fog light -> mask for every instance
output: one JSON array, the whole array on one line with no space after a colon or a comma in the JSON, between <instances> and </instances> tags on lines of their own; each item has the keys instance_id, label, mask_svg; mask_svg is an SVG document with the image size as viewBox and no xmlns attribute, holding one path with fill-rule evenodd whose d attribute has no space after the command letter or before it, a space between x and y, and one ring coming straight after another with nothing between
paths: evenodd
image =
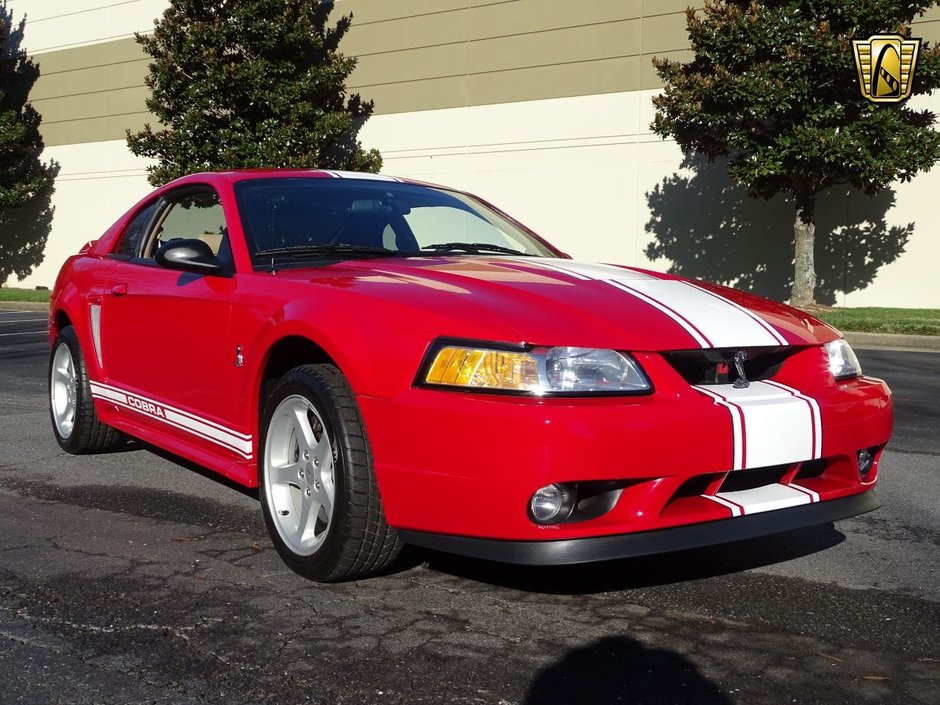
<instances>
[{"instance_id":1,"label":"fog light","mask_svg":"<svg viewBox=\"0 0 940 705\"><path fill-rule=\"evenodd\" d=\"M872 450L867 448L859 451L857 455L859 475L863 479L869 474L872 469L874 461L874 454L870 451Z\"/></svg>"},{"instance_id":2,"label":"fog light","mask_svg":"<svg viewBox=\"0 0 940 705\"><path fill-rule=\"evenodd\" d=\"M534 493L529 503L529 514L533 521L540 524L554 524L559 523L567 519L571 512L574 504L574 491L570 487L560 484L553 484L541 488Z\"/></svg>"}]
</instances>

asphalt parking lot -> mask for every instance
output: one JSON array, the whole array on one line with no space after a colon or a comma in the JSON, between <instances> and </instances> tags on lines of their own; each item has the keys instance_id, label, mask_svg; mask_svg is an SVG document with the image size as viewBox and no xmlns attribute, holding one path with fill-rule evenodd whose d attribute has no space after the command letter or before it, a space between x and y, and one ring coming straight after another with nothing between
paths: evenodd
<instances>
[{"instance_id":1,"label":"asphalt parking lot","mask_svg":"<svg viewBox=\"0 0 940 705\"><path fill-rule=\"evenodd\" d=\"M284 568L267 539L256 499L167 454L139 446L108 455L75 457L61 453L49 428L45 397L47 353L44 313L5 312L0 304L0 691L0 704L357 703L608 704L890 703L936 705L940 700L940 415L940 353L860 350L865 372L886 378L895 393L898 428L882 464L881 509L862 517L762 540L654 558L551 571L514 568L414 551L389 575L356 583L323 586L304 581Z\"/></svg>"}]
</instances>

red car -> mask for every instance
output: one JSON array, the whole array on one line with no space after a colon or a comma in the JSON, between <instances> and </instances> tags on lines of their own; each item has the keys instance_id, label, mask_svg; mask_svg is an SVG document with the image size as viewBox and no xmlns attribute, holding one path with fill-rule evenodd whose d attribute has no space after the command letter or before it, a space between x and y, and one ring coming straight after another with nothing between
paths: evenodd
<instances>
[{"instance_id":1,"label":"red car","mask_svg":"<svg viewBox=\"0 0 940 705\"><path fill-rule=\"evenodd\" d=\"M526 564L567 564L662 552L741 539L839 519L875 509L878 461L892 430L891 392L882 381L862 376L855 354L835 329L800 311L728 288L632 268L576 262L497 209L464 192L381 176L300 170L195 174L159 188L64 265L54 289L50 314L50 407L58 444L73 454L104 450L132 436L196 462L250 488L257 487L273 544L291 569L317 580L348 580L384 570L405 543L487 559Z\"/></svg>"}]
</instances>

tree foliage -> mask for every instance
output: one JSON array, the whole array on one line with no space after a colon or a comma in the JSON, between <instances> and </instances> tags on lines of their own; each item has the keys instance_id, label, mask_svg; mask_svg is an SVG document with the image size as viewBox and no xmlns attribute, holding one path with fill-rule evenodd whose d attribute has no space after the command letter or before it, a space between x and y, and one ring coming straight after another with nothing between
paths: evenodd
<instances>
[{"instance_id":1,"label":"tree foliage","mask_svg":"<svg viewBox=\"0 0 940 705\"><path fill-rule=\"evenodd\" d=\"M372 104L346 92L345 83L357 60L339 53L338 46L350 26L351 16L342 16L334 26L328 25L332 3L315 0L172 0L152 35L137 35L137 40L152 60L146 82L152 93L146 106L163 124L157 130L148 125L142 131L127 137L132 153L159 160L150 170L150 182L157 185L194 171L252 167L317 167L378 172L382 160L377 150L364 151L357 139L358 126L371 114Z\"/></svg>"},{"instance_id":2,"label":"tree foliage","mask_svg":"<svg viewBox=\"0 0 940 705\"><path fill-rule=\"evenodd\" d=\"M729 177L748 188L750 195L767 199L781 192L795 203L795 272L791 303L802 306L814 302L813 254L816 198L823 190L844 183L873 195L896 180L908 181L919 172L928 170L940 156L940 134L933 129L935 115L928 110L917 110L904 103L871 103L860 92L851 41L876 34L897 33L909 39L913 19L938 2L934 0L760 0L706 0L703 11L687 11L687 26L694 57L689 63L655 59L654 64L666 90L653 99L657 112L652 129L663 137L674 137L687 156L697 153L711 159L726 158ZM940 86L940 51L924 42L920 49L912 93L922 95Z\"/></svg>"},{"instance_id":3,"label":"tree foliage","mask_svg":"<svg viewBox=\"0 0 940 705\"><path fill-rule=\"evenodd\" d=\"M28 100L29 93L39 76L39 68L21 46L26 20L15 23L5 1L0 6L0 283L12 275L26 277L41 263L51 224L52 209L49 203L54 189L54 180L60 167L53 160L45 163L41 160L44 144L39 129L41 117Z\"/></svg>"}]
</instances>

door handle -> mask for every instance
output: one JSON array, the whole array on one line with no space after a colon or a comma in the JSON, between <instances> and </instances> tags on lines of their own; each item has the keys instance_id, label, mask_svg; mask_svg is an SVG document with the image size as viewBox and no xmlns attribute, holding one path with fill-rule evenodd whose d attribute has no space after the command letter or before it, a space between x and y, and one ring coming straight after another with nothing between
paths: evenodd
<instances>
[{"instance_id":1,"label":"door handle","mask_svg":"<svg viewBox=\"0 0 940 705\"><path fill-rule=\"evenodd\" d=\"M127 284L122 283L113 286L111 290L111 294L115 296L123 296L127 294Z\"/></svg>"}]
</instances>

